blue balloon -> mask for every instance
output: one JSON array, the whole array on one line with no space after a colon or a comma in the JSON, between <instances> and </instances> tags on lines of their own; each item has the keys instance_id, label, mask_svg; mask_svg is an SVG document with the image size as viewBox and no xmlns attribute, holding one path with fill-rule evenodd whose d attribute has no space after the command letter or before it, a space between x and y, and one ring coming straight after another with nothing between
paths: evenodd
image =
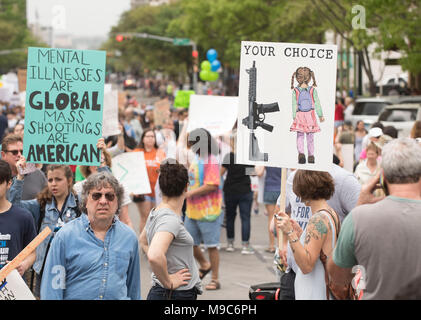
<instances>
[{"instance_id":1,"label":"blue balloon","mask_svg":"<svg viewBox=\"0 0 421 320\"><path fill-rule=\"evenodd\" d=\"M221 66L221 64L219 60L215 59L211 64L211 71L215 72L218 71Z\"/></svg>"},{"instance_id":2,"label":"blue balloon","mask_svg":"<svg viewBox=\"0 0 421 320\"><path fill-rule=\"evenodd\" d=\"M207 52L207 59L212 63L215 59L216 61L218 54L217 56L217 51L214 49L209 49Z\"/></svg>"}]
</instances>

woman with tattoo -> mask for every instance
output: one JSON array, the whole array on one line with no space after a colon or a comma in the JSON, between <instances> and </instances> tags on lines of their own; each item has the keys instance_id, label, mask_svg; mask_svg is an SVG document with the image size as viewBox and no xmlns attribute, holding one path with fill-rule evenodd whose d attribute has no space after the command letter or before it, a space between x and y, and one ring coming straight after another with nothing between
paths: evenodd
<instances>
[{"instance_id":1,"label":"woman with tattoo","mask_svg":"<svg viewBox=\"0 0 421 320\"><path fill-rule=\"evenodd\" d=\"M289 218L288 214L282 213L277 214L277 227L281 229L288 241L294 255L295 260L299 267L295 280L295 296L296 300L328 300L325 279L325 271L321 260L331 255L336 242L339 220L338 216L331 207L327 204L327 200L330 199L334 192L334 183L330 174L326 172L302 170L297 170L293 182L293 191L306 205L311 207L311 212L313 212L305 232L304 233L297 223Z\"/></svg>"}]
</instances>

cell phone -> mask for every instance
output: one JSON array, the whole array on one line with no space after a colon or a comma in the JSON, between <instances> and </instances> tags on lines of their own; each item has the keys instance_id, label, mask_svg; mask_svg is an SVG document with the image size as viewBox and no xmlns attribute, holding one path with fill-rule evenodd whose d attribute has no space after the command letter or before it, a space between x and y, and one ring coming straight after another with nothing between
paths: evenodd
<instances>
[{"instance_id":1,"label":"cell phone","mask_svg":"<svg viewBox=\"0 0 421 320\"><path fill-rule=\"evenodd\" d=\"M383 173L380 176L380 184L386 196L390 195L389 194L389 193L386 182L385 181Z\"/></svg>"}]
</instances>

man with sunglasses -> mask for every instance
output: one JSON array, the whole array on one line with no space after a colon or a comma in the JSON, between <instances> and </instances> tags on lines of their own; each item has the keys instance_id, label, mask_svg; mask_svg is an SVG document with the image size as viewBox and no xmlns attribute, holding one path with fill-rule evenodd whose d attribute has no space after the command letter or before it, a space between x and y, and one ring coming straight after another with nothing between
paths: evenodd
<instances>
[{"instance_id":1,"label":"man with sunglasses","mask_svg":"<svg viewBox=\"0 0 421 320\"><path fill-rule=\"evenodd\" d=\"M6 161L10 165L12 172L12 176L16 178L17 172L18 174L16 164L20 159L23 153L23 141L21 136L16 134L10 134L5 136L2 142L1 158ZM25 175L25 179L24 183L22 196L22 200L30 200L36 198L39 192L41 192L47 184L47 181L44 173L41 170L37 169L32 172Z\"/></svg>"},{"instance_id":2,"label":"man with sunglasses","mask_svg":"<svg viewBox=\"0 0 421 320\"><path fill-rule=\"evenodd\" d=\"M138 243L136 235L133 230L118 220L118 214L122 204L124 190L115 177L107 172L98 172L89 176L83 187L81 203L82 216L64 225L57 233L51 245L46 262L41 287L41 299L52 300L60 300L64 299L75 300L116 300L125 299L140 300L140 263Z\"/></svg>"}]
</instances>

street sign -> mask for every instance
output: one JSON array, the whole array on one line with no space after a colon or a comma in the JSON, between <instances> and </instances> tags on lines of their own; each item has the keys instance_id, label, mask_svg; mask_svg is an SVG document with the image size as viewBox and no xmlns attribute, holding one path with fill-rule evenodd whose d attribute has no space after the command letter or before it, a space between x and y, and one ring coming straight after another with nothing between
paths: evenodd
<instances>
[{"instance_id":1,"label":"street sign","mask_svg":"<svg viewBox=\"0 0 421 320\"><path fill-rule=\"evenodd\" d=\"M176 45L181 46L185 46L190 45L190 39L186 38L174 38L173 40L173 44Z\"/></svg>"}]
</instances>

